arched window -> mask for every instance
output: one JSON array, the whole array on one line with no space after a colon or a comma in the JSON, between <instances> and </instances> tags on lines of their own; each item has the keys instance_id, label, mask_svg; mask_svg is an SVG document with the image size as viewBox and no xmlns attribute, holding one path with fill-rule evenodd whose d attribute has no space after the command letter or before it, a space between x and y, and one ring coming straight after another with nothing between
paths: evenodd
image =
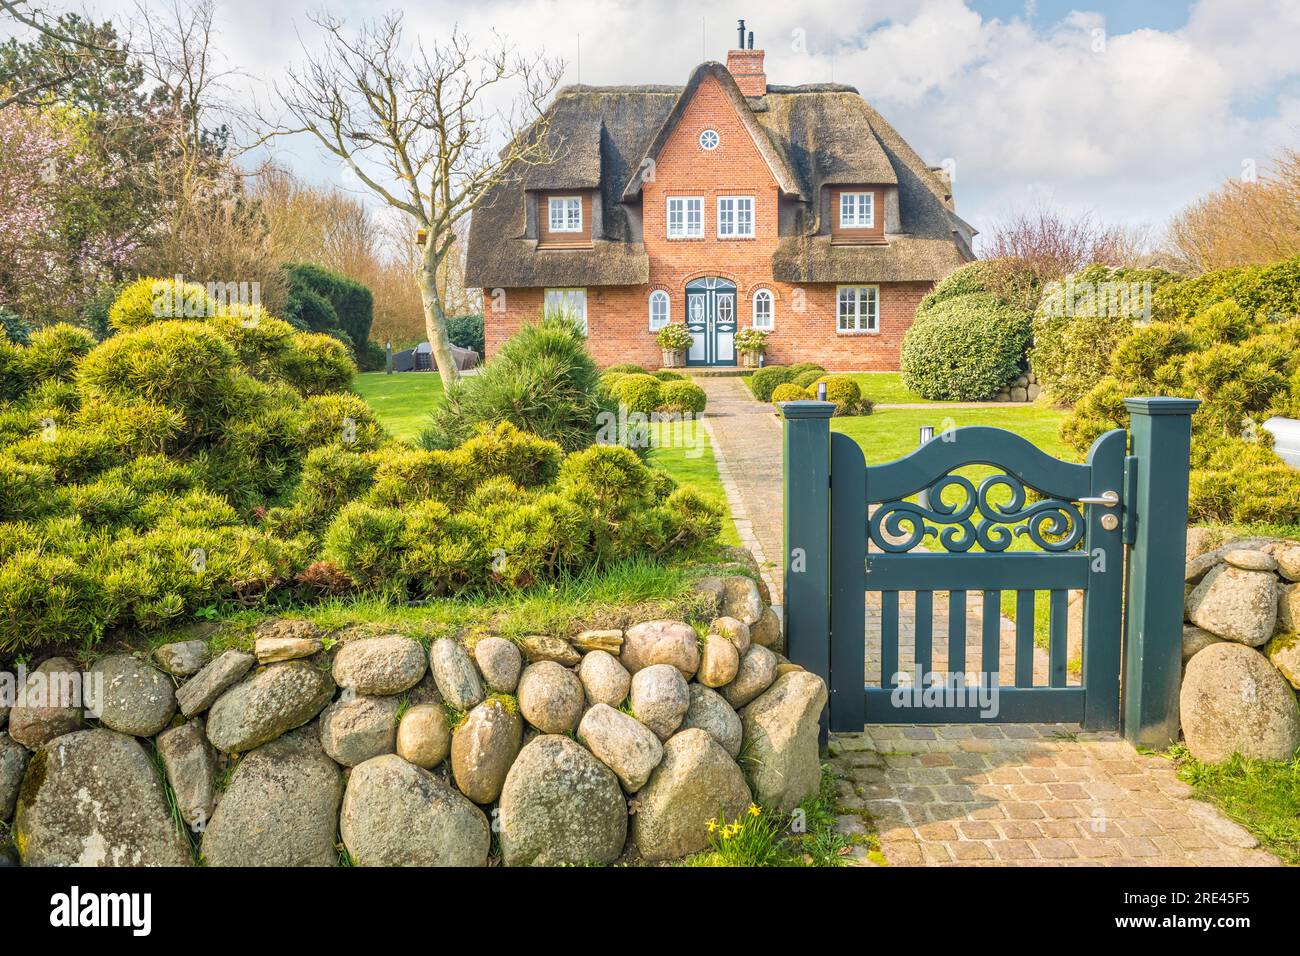
<instances>
[{"instance_id":1,"label":"arched window","mask_svg":"<svg viewBox=\"0 0 1300 956\"><path fill-rule=\"evenodd\" d=\"M656 290L649 295L649 329L653 332L657 331L670 322L670 300L667 292L660 290Z\"/></svg>"},{"instance_id":2,"label":"arched window","mask_svg":"<svg viewBox=\"0 0 1300 956\"><path fill-rule=\"evenodd\" d=\"M752 324L755 329L770 330L774 329L774 299L772 293L766 289L759 289L754 293L752 303Z\"/></svg>"}]
</instances>

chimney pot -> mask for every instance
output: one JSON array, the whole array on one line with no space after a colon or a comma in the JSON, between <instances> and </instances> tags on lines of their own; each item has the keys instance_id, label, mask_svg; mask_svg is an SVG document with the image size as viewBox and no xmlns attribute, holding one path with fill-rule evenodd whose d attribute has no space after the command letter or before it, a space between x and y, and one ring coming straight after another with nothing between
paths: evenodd
<instances>
[{"instance_id":1,"label":"chimney pot","mask_svg":"<svg viewBox=\"0 0 1300 956\"><path fill-rule=\"evenodd\" d=\"M753 48L753 31L746 37L743 19L740 23L739 48L728 51L727 68L735 80L742 94L747 97L762 97L766 95L767 86L764 68L764 50ZM746 48L746 38L749 42Z\"/></svg>"}]
</instances>

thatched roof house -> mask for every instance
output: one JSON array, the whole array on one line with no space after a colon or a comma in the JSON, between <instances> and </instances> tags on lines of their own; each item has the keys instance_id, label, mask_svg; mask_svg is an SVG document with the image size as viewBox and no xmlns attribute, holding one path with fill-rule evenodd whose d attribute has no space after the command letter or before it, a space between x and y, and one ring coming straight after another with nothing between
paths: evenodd
<instances>
[{"instance_id":1,"label":"thatched roof house","mask_svg":"<svg viewBox=\"0 0 1300 956\"><path fill-rule=\"evenodd\" d=\"M530 135L544 136L554 161L525 168L494 190L472 219L466 281L487 291L487 351L543 308L569 308L585 316L593 351L605 364L634 361L657 366L656 328L684 320L696 341L687 364L728 365L738 361L729 338L748 324L770 331L768 361L816 360L829 367L896 368L898 343L922 294L936 281L970 258L973 231L955 212L948 176L925 163L853 87L837 84L767 86L760 49L731 50L727 65L709 61L696 68L685 86L565 87Z\"/></svg>"}]
</instances>

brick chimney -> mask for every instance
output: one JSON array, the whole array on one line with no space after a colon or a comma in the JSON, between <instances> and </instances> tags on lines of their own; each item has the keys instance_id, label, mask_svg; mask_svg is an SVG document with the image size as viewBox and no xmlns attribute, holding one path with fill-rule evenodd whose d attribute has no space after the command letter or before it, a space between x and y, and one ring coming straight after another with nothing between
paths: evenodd
<instances>
[{"instance_id":1,"label":"brick chimney","mask_svg":"<svg viewBox=\"0 0 1300 956\"><path fill-rule=\"evenodd\" d=\"M746 36L744 20L740 20L738 31L739 48L728 51L726 67L736 81L741 93L747 97L765 97L767 86L764 65L764 50L753 50L753 34L751 30Z\"/></svg>"}]
</instances>

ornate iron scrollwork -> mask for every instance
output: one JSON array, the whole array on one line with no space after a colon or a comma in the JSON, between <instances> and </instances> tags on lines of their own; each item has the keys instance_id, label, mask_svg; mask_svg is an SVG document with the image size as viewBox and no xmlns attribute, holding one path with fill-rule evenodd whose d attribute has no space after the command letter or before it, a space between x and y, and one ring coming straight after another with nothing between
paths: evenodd
<instances>
[{"instance_id":1,"label":"ornate iron scrollwork","mask_svg":"<svg viewBox=\"0 0 1300 956\"><path fill-rule=\"evenodd\" d=\"M1037 546L1047 552L1070 552L1082 539L1085 527L1082 514L1074 503L1060 499L1042 499L1027 506L1025 484L1010 474L994 474L982 480L977 488L969 478L947 473L927 488L926 505L902 500L882 502L870 518L870 539L884 552L899 553L914 549L928 537L934 537L946 552L967 552L977 545L985 552L1007 551L1017 536L1027 536ZM962 491L959 500L947 502L944 493L954 488ZM1009 490L1010 500L993 500L996 488Z\"/></svg>"}]
</instances>

